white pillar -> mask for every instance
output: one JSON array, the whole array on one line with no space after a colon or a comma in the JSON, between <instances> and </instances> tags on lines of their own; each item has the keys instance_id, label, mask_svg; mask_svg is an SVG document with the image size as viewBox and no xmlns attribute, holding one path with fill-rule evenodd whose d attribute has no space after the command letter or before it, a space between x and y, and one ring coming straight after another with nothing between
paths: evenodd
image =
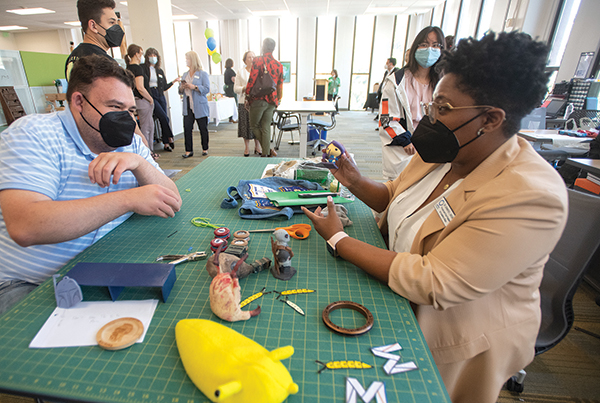
<instances>
[{"instance_id":1,"label":"white pillar","mask_svg":"<svg viewBox=\"0 0 600 403\"><path fill-rule=\"evenodd\" d=\"M171 4L171 0L128 0L128 9L131 33L131 42L140 46L145 50L149 47L156 48L162 57L162 66L168 82L177 77L177 66ZM177 89L177 83L171 89L165 92L168 103L172 130L175 135L183 133L182 105Z\"/></svg>"}]
</instances>

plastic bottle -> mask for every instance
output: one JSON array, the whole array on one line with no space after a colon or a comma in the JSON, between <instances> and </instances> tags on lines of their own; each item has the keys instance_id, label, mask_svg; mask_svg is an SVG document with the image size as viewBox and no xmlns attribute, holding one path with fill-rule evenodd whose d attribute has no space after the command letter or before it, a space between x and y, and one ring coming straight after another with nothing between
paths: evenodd
<instances>
[{"instance_id":1,"label":"plastic bottle","mask_svg":"<svg viewBox=\"0 0 600 403\"><path fill-rule=\"evenodd\" d=\"M573 103L569 103L567 107L566 106L565 114L563 118L564 119L568 119L569 115L570 116L574 109L574 107Z\"/></svg>"}]
</instances>

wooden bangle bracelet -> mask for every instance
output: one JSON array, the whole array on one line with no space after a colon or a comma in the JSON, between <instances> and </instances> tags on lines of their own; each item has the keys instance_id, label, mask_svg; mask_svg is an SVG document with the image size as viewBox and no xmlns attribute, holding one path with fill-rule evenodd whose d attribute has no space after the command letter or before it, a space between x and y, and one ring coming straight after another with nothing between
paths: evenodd
<instances>
[{"instance_id":1,"label":"wooden bangle bracelet","mask_svg":"<svg viewBox=\"0 0 600 403\"><path fill-rule=\"evenodd\" d=\"M322 319L325 325L334 332L344 335L356 336L364 334L370 330L374 323L374 317L368 309L357 303L350 301L338 301L330 304L322 311ZM358 312L364 316L367 322L365 325L358 328L351 329L343 328L334 324L329 318L329 315L335 310L345 308L351 309Z\"/></svg>"}]
</instances>

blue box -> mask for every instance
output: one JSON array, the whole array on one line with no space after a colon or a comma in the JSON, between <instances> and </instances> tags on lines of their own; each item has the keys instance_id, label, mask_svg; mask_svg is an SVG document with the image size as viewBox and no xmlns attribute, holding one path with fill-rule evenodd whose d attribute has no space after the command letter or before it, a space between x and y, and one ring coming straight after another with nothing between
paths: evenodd
<instances>
[{"instance_id":1,"label":"blue box","mask_svg":"<svg viewBox=\"0 0 600 403\"><path fill-rule=\"evenodd\" d=\"M598 106L599 102L599 98L597 97L586 97L586 108L584 109L591 110L599 110Z\"/></svg>"}]
</instances>

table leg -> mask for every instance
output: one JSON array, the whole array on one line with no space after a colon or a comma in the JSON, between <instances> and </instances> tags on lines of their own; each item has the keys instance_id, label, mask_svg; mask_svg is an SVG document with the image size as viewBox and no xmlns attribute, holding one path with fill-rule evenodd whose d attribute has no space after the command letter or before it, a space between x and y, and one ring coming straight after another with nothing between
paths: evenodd
<instances>
[{"instance_id":1,"label":"table leg","mask_svg":"<svg viewBox=\"0 0 600 403\"><path fill-rule=\"evenodd\" d=\"M300 141L299 145L300 149L299 154L300 159L306 158L307 156L307 135L305 131L303 134L302 125L301 123L299 138L300 136ZM301 113L300 116L305 126L307 122L308 113Z\"/></svg>"}]
</instances>

